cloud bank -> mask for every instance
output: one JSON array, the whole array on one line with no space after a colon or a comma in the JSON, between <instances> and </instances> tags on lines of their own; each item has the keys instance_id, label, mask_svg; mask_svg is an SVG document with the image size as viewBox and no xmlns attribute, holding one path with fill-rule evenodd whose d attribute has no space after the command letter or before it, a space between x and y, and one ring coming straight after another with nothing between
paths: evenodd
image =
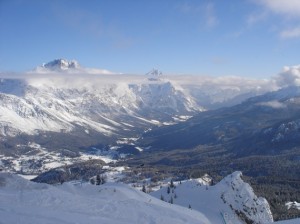
<instances>
[{"instance_id":1,"label":"cloud bank","mask_svg":"<svg viewBox=\"0 0 300 224\"><path fill-rule=\"evenodd\" d=\"M270 101L266 102L263 102L258 104L258 105L270 107L274 109L281 109L286 107L286 105L278 101Z\"/></svg>"},{"instance_id":2,"label":"cloud bank","mask_svg":"<svg viewBox=\"0 0 300 224\"><path fill-rule=\"evenodd\" d=\"M278 86L282 88L282 87L295 86L300 86L300 65L296 65L294 66L285 66L283 69L283 71L273 78Z\"/></svg>"},{"instance_id":3,"label":"cloud bank","mask_svg":"<svg viewBox=\"0 0 300 224\"><path fill-rule=\"evenodd\" d=\"M296 65L294 66L285 66L280 73L268 79L255 79L233 76L213 77L207 76L185 75L163 75L158 81L150 81L148 76L144 75L115 73L104 69L82 68L74 70L53 71L45 70L38 70L22 73L0 73L0 79L21 79L33 85L41 86L42 85L66 88L78 87L87 88L96 88L99 86L124 83L125 84L136 84L162 82L171 82L178 88L182 88L189 89L189 87L206 89L210 91L210 92L217 91L229 90L242 93L251 92L263 93L268 91L272 91L291 86L300 86L300 65Z\"/></svg>"}]
</instances>

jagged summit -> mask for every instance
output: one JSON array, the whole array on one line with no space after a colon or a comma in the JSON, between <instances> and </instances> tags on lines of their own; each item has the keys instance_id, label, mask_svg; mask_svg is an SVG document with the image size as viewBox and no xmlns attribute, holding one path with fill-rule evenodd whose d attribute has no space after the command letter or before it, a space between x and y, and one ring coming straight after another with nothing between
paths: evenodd
<instances>
[{"instance_id":1,"label":"jagged summit","mask_svg":"<svg viewBox=\"0 0 300 224\"><path fill-rule=\"evenodd\" d=\"M153 81L158 81L162 79L160 78L164 75L163 74L160 70L153 68L152 70L147 73L146 72L146 76L148 76L148 80Z\"/></svg>"},{"instance_id":2,"label":"jagged summit","mask_svg":"<svg viewBox=\"0 0 300 224\"><path fill-rule=\"evenodd\" d=\"M162 72L160 70L153 68L152 70L145 74L147 75L154 76L158 76L156 77L162 76Z\"/></svg>"},{"instance_id":3,"label":"jagged summit","mask_svg":"<svg viewBox=\"0 0 300 224\"><path fill-rule=\"evenodd\" d=\"M75 60L60 59L56 59L47 63L43 63L42 65L37 67L29 72L29 73L33 72L34 73L39 73L43 74L51 72L58 73L76 74L80 73L81 74L93 74L97 75L102 74L108 75L106 74L120 74L104 69L94 68L84 67L80 66L79 62Z\"/></svg>"},{"instance_id":4,"label":"jagged summit","mask_svg":"<svg viewBox=\"0 0 300 224\"><path fill-rule=\"evenodd\" d=\"M67 61L69 60L63 59L56 59L47 63L44 63L41 67L45 68L49 70L60 71L62 71L70 69L79 69L80 67L79 63L75 60Z\"/></svg>"},{"instance_id":5,"label":"jagged summit","mask_svg":"<svg viewBox=\"0 0 300 224\"><path fill-rule=\"evenodd\" d=\"M36 67L33 71L34 72L42 73L47 72L66 72L71 71L69 72L81 71L82 69L79 64L76 60L69 60L71 61L64 59L56 59L47 63L44 63L40 66Z\"/></svg>"}]
</instances>

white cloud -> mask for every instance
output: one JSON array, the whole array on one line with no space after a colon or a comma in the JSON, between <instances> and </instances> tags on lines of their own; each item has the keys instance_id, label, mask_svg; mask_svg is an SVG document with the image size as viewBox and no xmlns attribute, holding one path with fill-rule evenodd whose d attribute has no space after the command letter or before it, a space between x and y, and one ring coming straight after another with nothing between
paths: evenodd
<instances>
[{"instance_id":1,"label":"white cloud","mask_svg":"<svg viewBox=\"0 0 300 224\"><path fill-rule=\"evenodd\" d=\"M248 24L252 24L265 18L263 17L268 15L268 12L272 12L274 14L280 15L282 18L281 22L279 22L278 26L280 30L278 34L280 38L285 39L296 38L300 37L300 28L299 24L300 14L300 1L298 0L253 0L253 1L262 6L263 6L266 14L264 16L263 14L255 16L255 14L249 16L248 20L247 21Z\"/></svg>"},{"instance_id":2,"label":"white cloud","mask_svg":"<svg viewBox=\"0 0 300 224\"><path fill-rule=\"evenodd\" d=\"M263 5L270 10L275 13L283 14L289 16L296 17L300 17L300 1L298 0L256 0L258 3Z\"/></svg>"},{"instance_id":3,"label":"white cloud","mask_svg":"<svg viewBox=\"0 0 300 224\"><path fill-rule=\"evenodd\" d=\"M300 65L295 65L297 66L286 66L282 69L284 70L276 76L275 75L274 79L277 85L281 87L296 86L300 86Z\"/></svg>"},{"instance_id":4,"label":"white cloud","mask_svg":"<svg viewBox=\"0 0 300 224\"><path fill-rule=\"evenodd\" d=\"M258 104L258 105L270 107L275 109L279 109L287 107L285 106L286 105L278 101L274 100L274 101L263 102Z\"/></svg>"},{"instance_id":5,"label":"white cloud","mask_svg":"<svg viewBox=\"0 0 300 224\"><path fill-rule=\"evenodd\" d=\"M280 32L280 37L284 39L292 38L296 38L300 37L300 27L294 27L296 28L287 29Z\"/></svg>"},{"instance_id":6,"label":"white cloud","mask_svg":"<svg viewBox=\"0 0 300 224\"><path fill-rule=\"evenodd\" d=\"M230 89L241 92L256 91L263 92L276 90L277 88L272 80L262 79L253 79L235 76L223 76L219 77L203 76L180 75L179 75L177 76L168 76L168 79L179 84L183 86L197 86L201 88L209 88L213 91L214 90L219 90Z\"/></svg>"},{"instance_id":7,"label":"white cloud","mask_svg":"<svg viewBox=\"0 0 300 224\"><path fill-rule=\"evenodd\" d=\"M207 91L211 93L226 90L230 90L235 93L244 93L253 92L262 93L272 91L291 86L300 86L300 65L294 66L285 66L279 74L269 79L251 79L243 77L231 76L215 77L195 75L164 75L163 80L178 84L176 86L182 86L188 89L192 87L202 88L204 92ZM19 79L23 79L35 85L44 85L44 84L63 87L74 86L97 88L102 85L122 83L144 83L149 81L145 75L116 74L106 70L86 68L74 72L74 70L60 72L50 71L38 72L40 71L35 71L23 73L0 73L0 82L2 78ZM272 102L273 106L279 106L273 103Z\"/></svg>"}]
</instances>

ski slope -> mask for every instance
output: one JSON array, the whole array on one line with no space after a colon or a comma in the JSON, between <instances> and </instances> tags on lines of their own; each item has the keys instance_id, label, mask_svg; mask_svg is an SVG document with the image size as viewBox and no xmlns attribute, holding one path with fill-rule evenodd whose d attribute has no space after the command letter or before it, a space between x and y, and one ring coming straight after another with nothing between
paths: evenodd
<instances>
[{"instance_id":1,"label":"ski slope","mask_svg":"<svg viewBox=\"0 0 300 224\"><path fill-rule=\"evenodd\" d=\"M108 183L99 186L78 182L66 183L56 186L45 184L32 182L14 174L4 173L0 173L0 223L11 224L38 224L42 223L53 224L64 224L77 223L92 224L96 223L115 224L139 224L143 223L156 224L167 224L171 223L180 224L227 224L231 223L235 224L244 223L228 206L228 202L236 201L236 204L232 204L233 208L237 209L243 204L241 203L248 195L248 202L260 201L262 204L254 206L257 210L269 207L264 200L256 197L251 190L249 185L243 182L238 185L239 172L235 172L216 185L209 187L199 180L182 182L182 184L178 183L175 189L177 196L174 200L174 204L168 203L121 183ZM273 223L272 216L266 209L266 212L251 216L253 223L260 224L268 224ZM299 224L300 219L296 219L277 222L275 224ZM223 192L227 201L229 201L225 203L219 200L220 192ZM167 189L163 188L151 194L156 196L161 194ZM228 189L228 183L233 183L237 184L232 191ZM190 203L192 208L190 209L183 203ZM238 188L239 194L233 194L233 191L237 192ZM170 195L174 194L171 189Z\"/></svg>"},{"instance_id":2,"label":"ski slope","mask_svg":"<svg viewBox=\"0 0 300 224\"><path fill-rule=\"evenodd\" d=\"M94 224L92 223L119 224L145 223L154 224L167 224L171 223L182 224L213 224L204 215L196 211L165 203L142 192L138 191L123 184L109 183L99 186L87 184L77 184L68 183L57 186L53 186L45 184L34 183L12 174L0 173L0 223L11 224L15 224L19 223L26 224L41 224L39 223L55 224L59 223L64 224L77 223Z\"/></svg>"}]
</instances>

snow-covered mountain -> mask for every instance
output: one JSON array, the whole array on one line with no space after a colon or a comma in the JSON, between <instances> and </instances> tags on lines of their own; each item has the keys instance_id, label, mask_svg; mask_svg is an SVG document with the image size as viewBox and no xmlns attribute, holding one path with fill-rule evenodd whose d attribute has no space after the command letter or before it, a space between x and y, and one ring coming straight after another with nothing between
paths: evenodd
<instances>
[{"instance_id":1,"label":"snow-covered mountain","mask_svg":"<svg viewBox=\"0 0 300 224\"><path fill-rule=\"evenodd\" d=\"M166 194L166 187L160 190L152 193L153 197L140 191L123 184L110 182L100 186L79 182L66 183L54 186L41 183L35 183L24 179L14 174L0 173L0 192L1 196L0 205L0 209L1 221L8 224L13 223L28 223L32 224L39 223L102 223L115 224L120 223L124 224L141 223L166 224L171 223L179 223L216 224L231 223L235 224L241 223L269 224L273 223L272 216L269 210L269 206L265 199L256 197L250 186L242 181L240 172L235 172L214 186L201 185L199 181L188 181L176 184L174 188L171 188L170 194ZM165 202L154 197L161 197L162 194L166 199L173 196L173 204ZM299 222L299 219L277 222L281 224L294 224ZM191 205L189 210L187 203Z\"/></svg>"},{"instance_id":2,"label":"snow-covered mountain","mask_svg":"<svg viewBox=\"0 0 300 224\"><path fill-rule=\"evenodd\" d=\"M85 84L82 86L76 86L57 87L54 82L53 85L44 83L40 85L26 80L2 80L0 87L0 131L1 135L6 136L14 136L22 133L29 134L35 134L40 132L38 131L70 132L78 126L82 127L87 130L94 130L106 135L118 134L122 131L131 129L131 127L141 125L146 127L150 124L158 124L161 122L173 121L173 117L179 115L188 115L201 109L191 98L175 88L170 82L131 84L124 83L108 84L100 86L84 86L91 84L89 80L82 80ZM13 88L6 87L14 84Z\"/></svg>"},{"instance_id":3,"label":"snow-covered mountain","mask_svg":"<svg viewBox=\"0 0 300 224\"><path fill-rule=\"evenodd\" d=\"M269 223L273 222L272 214L268 202L263 198L259 198L255 195L251 186L243 181L241 172L234 172L234 173L226 177L220 182L213 186L209 186L202 181L192 180L174 184L174 187L170 186L164 187L157 191L151 193L154 197L162 199L168 202L186 207L189 207L206 215L212 223L231 223L235 224L248 222L246 223Z\"/></svg>"},{"instance_id":4,"label":"snow-covered mountain","mask_svg":"<svg viewBox=\"0 0 300 224\"><path fill-rule=\"evenodd\" d=\"M90 70L79 66L79 62L57 59L38 67L35 71L17 79L0 79L0 135L5 136L16 136L22 134L34 135L43 132L71 132L80 127L87 135L91 129L106 136L119 135L123 132L130 131L134 128L146 128L166 122L175 122L174 117L192 115L195 111L203 110L192 97L173 85L169 80L151 80L144 77L128 77L121 75L114 75L108 76L104 75L92 76Z\"/></svg>"},{"instance_id":5,"label":"snow-covered mountain","mask_svg":"<svg viewBox=\"0 0 300 224\"><path fill-rule=\"evenodd\" d=\"M58 59L40 66L36 70L20 74L1 74L0 85L0 156L2 157L23 155L28 152L40 152L30 145L39 145L46 150L53 150L66 149L75 151L79 149L83 151L95 147L100 149L108 145L130 144L142 134L158 126L168 126L188 119L199 112L223 105L228 105L238 102L248 96L259 94L270 88L267 81L254 81L229 77L226 83L223 79L218 79L184 76L164 75L159 70L155 69L144 75L115 74L106 70L92 69L79 66L79 62L62 59ZM134 150L138 153L142 150Z\"/></svg>"},{"instance_id":6,"label":"snow-covered mountain","mask_svg":"<svg viewBox=\"0 0 300 224\"><path fill-rule=\"evenodd\" d=\"M10 171L31 170L35 173L47 170L37 165L54 151L54 154L63 149L85 152L95 147L97 151L112 145L132 144L130 139L136 139L145 131L157 126L173 124L187 119L203 109L200 105L196 103L194 98L167 79L152 80L149 76L99 75L87 73L53 72L51 73L29 73L17 78L1 78L0 83L0 160L6 161L5 169ZM131 153L138 153L142 150L133 148L130 152L122 150L121 154ZM60 62L50 64L56 66L69 66L72 62L64 63ZM119 153L114 151L110 156ZM38 149L33 146L39 145ZM55 155L50 157L57 158Z\"/></svg>"},{"instance_id":7,"label":"snow-covered mountain","mask_svg":"<svg viewBox=\"0 0 300 224\"><path fill-rule=\"evenodd\" d=\"M37 67L31 71L29 72L32 73L51 73L55 72L60 73L65 73L76 74L80 73L99 74L111 74L115 73L108 70L92 68L87 68L80 66L79 62L75 60L57 59L54 60L47 63L43 63L42 65Z\"/></svg>"},{"instance_id":8,"label":"snow-covered mountain","mask_svg":"<svg viewBox=\"0 0 300 224\"><path fill-rule=\"evenodd\" d=\"M73 70L73 72L82 68L76 60L73 60L69 61L65 59L56 59L47 63L43 63L43 65L39 66L34 69L34 71L39 72L53 71L60 72L62 71Z\"/></svg>"},{"instance_id":9,"label":"snow-covered mountain","mask_svg":"<svg viewBox=\"0 0 300 224\"><path fill-rule=\"evenodd\" d=\"M266 152L266 148L270 148L268 144L272 144L273 149L280 150L299 145L299 136L300 119L299 115L300 101L300 87L295 86L285 88L258 96L250 98L237 105L197 114L185 122L171 126L153 130L144 134L142 140L153 147L162 148L190 148L206 144L216 144L228 142L235 144L233 148L245 154L243 155L254 153L253 148L260 144L259 150L255 149L258 153ZM289 145L284 145L287 141ZM254 141L256 144L249 143Z\"/></svg>"},{"instance_id":10,"label":"snow-covered mountain","mask_svg":"<svg viewBox=\"0 0 300 224\"><path fill-rule=\"evenodd\" d=\"M216 91L223 82L209 79L203 80L196 77L190 80L184 76L182 82L179 77L163 76L159 70L153 70L145 76L138 75L100 75L88 68L80 67L78 62L74 60L57 59L38 67L35 71L21 75L17 78L1 78L0 83L0 135L5 136L15 136L23 133L32 135L41 132L71 132L80 127L83 132L95 131L107 136L115 134L120 135L120 131L130 131L134 127L148 128L152 125L170 124L203 110L210 109L214 105L226 103L231 100L239 102L236 98L243 95L247 93L251 95L265 91L266 83L262 82L251 84L246 91L242 88L227 83L223 85L221 92Z\"/></svg>"},{"instance_id":11,"label":"snow-covered mountain","mask_svg":"<svg viewBox=\"0 0 300 224\"><path fill-rule=\"evenodd\" d=\"M60 70L75 69L79 69L80 67L79 63L75 60L68 61L64 59L57 59L53 61L47 63L42 66L43 67L50 70Z\"/></svg>"}]
</instances>

